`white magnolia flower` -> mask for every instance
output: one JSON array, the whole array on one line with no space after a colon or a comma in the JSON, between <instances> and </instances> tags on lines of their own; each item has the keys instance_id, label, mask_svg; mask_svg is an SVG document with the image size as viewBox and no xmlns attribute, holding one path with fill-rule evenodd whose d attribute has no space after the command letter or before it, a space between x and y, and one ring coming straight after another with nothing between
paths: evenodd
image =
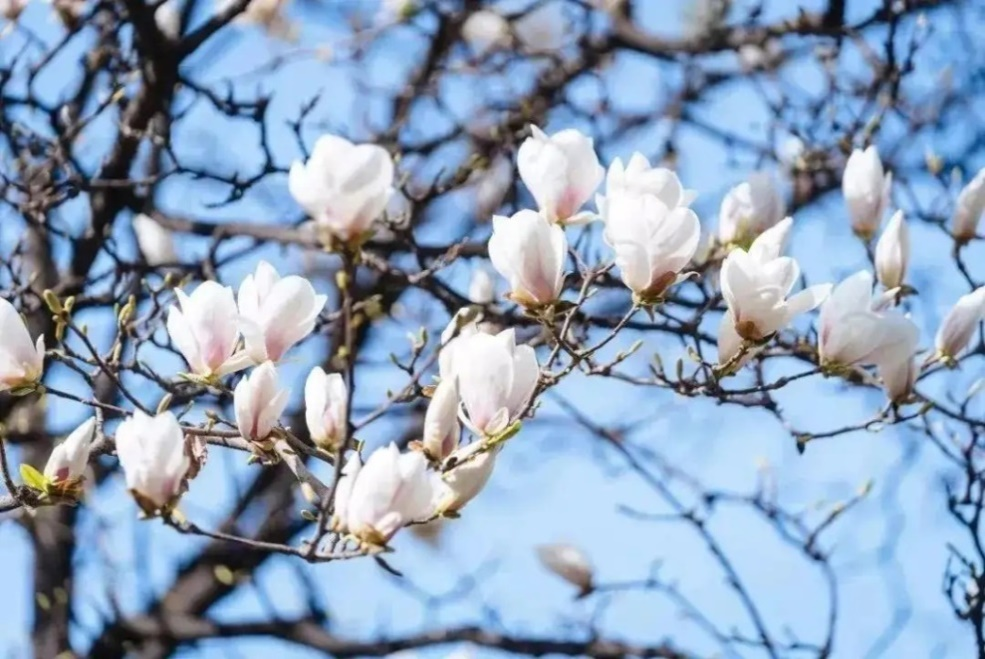
<instances>
[{"instance_id":1,"label":"white magnolia flower","mask_svg":"<svg viewBox=\"0 0 985 659\"><path fill-rule=\"evenodd\" d=\"M482 436L495 436L508 428L524 410L533 393L539 378L539 369L534 349L526 345L517 345L513 328L494 335L476 333L462 339L457 349L469 359L454 360L454 377L458 378L459 394L467 417L462 420L475 433Z\"/></svg>"},{"instance_id":2,"label":"white magnolia flower","mask_svg":"<svg viewBox=\"0 0 985 659\"><path fill-rule=\"evenodd\" d=\"M623 192L608 196L604 204L605 239L615 252L615 259L623 281L641 303L649 304L659 299L669 287L678 280L678 275L692 259L700 241L700 226L696 213L685 206L669 207L655 194L636 194Z\"/></svg>"},{"instance_id":3,"label":"white magnolia flower","mask_svg":"<svg viewBox=\"0 0 985 659\"><path fill-rule=\"evenodd\" d=\"M968 294L961 297L945 317L936 335L935 344L937 351L937 355L951 365L966 347L971 340L980 323L985 317L985 285Z\"/></svg>"},{"instance_id":4,"label":"white magnolia flower","mask_svg":"<svg viewBox=\"0 0 985 659\"><path fill-rule=\"evenodd\" d=\"M258 265L254 274L246 275L238 291L238 306L240 318L240 327L245 341L246 351L252 360L258 364L268 360L279 361L288 350L309 335L313 330L318 316L327 301L327 295L317 295L309 280L295 275L281 277L273 266L262 260Z\"/></svg>"},{"instance_id":5,"label":"white magnolia flower","mask_svg":"<svg viewBox=\"0 0 985 659\"><path fill-rule=\"evenodd\" d=\"M322 368L316 367L310 372L305 385L305 419L312 441L317 445L329 451L336 451L346 436L348 393L343 377L338 373L327 374Z\"/></svg>"},{"instance_id":6,"label":"white magnolia flower","mask_svg":"<svg viewBox=\"0 0 985 659\"><path fill-rule=\"evenodd\" d=\"M288 402L290 390L280 388L276 368L272 362L268 361L263 363L249 375L244 377L237 385L234 392L234 404L237 427L244 440L259 441L266 439L274 429Z\"/></svg>"},{"instance_id":7,"label":"white magnolia flower","mask_svg":"<svg viewBox=\"0 0 985 659\"><path fill-rule=\"evenodd\" d=\"M748 253L740 248L733 249L724 260L721 271L721 288L728 310L722 321L719 337L719 361L725 363L741 350L742 342L759 343L788 326L794 317L818 307L830 292L831 286L827 284L812 286L791 296L790 292L800 275L799 265L792 257L779 256L764 260L764 255L773 253L776 248L775 234L766 233L759 237L766 238L766 247L760 246L756 240Z\"/></svg>"},{"instance_id":8,"label":"white magnolia flower","mask_svg":"<svg viewBox=\"0 0 985 659\"><path fill-rule=\"evenodd\" d=\"M551 223L541 214L528 210L522 210L511 217L493 216L493 233L488 244L489 256L494 267L509 282L511 299L525 306L535 307L552 303L558 299L563 287L565 261L567 250L567 241L563 230L560 226Z\"/></svg>"},{"instance_id":9,"label":"white magnolia flower","mask_svg":"<svg viewBox=\"0 0 985 659\"><path fill-rule=\"evenodd\" d=\"M887 313L883 310L889 299L883 298L873 299L872 292L873 277L868 271L860 271L838 284L821 307L819 355L822 366L848 367L857 365L874 364L880 365L899 361L904 346L915 346L919 335L918 329L910 319L896 313Z\"/></svg>"},{"instance_id":10,"label":"white magnolia flower","mask_svg":"<svg viewBox=\"0 0 985 659\"><path fill-rule=\"evenodd\" d=\"M239 335L237 319L238 315L232 289L211 281L205 281L198 286L189 297L181 288L174 290L179 302L168 310L167 329L173 343L189 365L192 373L206 378L221 377L247 367L251 362L246 352L236 351Z\"/></svg>"},{"instance_id":11,"label":"white magnolia flower","mask_svg":"<svg viewBox=\"0 0 985 659\"><path fill-rule=\"evenodd\" d=\"M459 400L456 381L452 377L441 381L436 388L428 406L424 421L422 444L426 455L433 460L442 461L454 451L458 446L461 430L458 418Z\"/></svg>"},{"instance_id":12,"label":"white magnolia flower","mask_svg":"<svg viewBox=\"0 0 985 659\"><path fill-rule=\"evenodd\" d=\"M719 215L718 236L721 243L728 244L747 244L762 233L782 220L786 214L786 206L782 194L769 174L765 172L754 172L748 179L732 188L723 199Z\"/></svg>"},{"instance_id":13,"label":"white magnolia flower","mask_svg":"<svg viewBox=\"0 0 985 659\"><path fill-rule=\"evenodd\" d=\"M579 588L581 594L586 594L593 589L594 569L586 555L577 547L567 544L548 544L537 547L538 556L543 565L552 572L569 583Z\"/></svg>"},{"instance_id":14,"label":"white magnolia flower","mask_svg":"<svg viewBox=\"0 0 985 659\"><path fill-rule=\"evenodd\" d=\"M362 467L362 461L360 455L354 451L343 466L336 492L334 501L333 518L332 526L335 531L348 532L348 510L353 488Z\"/></svg>"},{"instance_id":15,"label":"white magnolia flower","mask_svg":"<svg viewBox=\"0 0 985 659\"><path fill-rule=\"evenodd\" d=\"M470 14L463 24L461 30L462 37L480 57L495 49L504 47L510 43L511 33L509 23L497 11L485 9Z\"/></svg>"},{"instance_id":16,"label":"white magnolia flower","mask_svg":"<svg viewBox=\"0 0 985 659\"><path fill-rule=\"evenodd\" d=\"M787 217L758 236L749 247L748 255L756 261L763 264L769 261L779 258L785 250L787 244L793 221L791 217Z\"/></svg>"},{"instance_id":17,"label":"white magnolia flower","mask_svg":"<svg viewBox=\"0 0 985 659\"><path fill-rule=\"evenodd\" d=\"M975 176L962 190L957 199L955 212L953 220L953 234L956 240L963 242L967 242L975 237L982 214L985 213L985 168L982 168Z\"/></svg>"},{"instance_id":18,"label":"white magnolia flower","mask_svg":"<svg viewBox=\"0 0 985 659\"><path fill-rule=\"evenodd\" d=\"M44 475L48 480L54 483L62 483L79 480L83 477L88 461L91 445L95 435L96 419L90 418L79 426L62 442L54 447L45 466Z\"/></svg>"},{"instance_id":19,"label":"white magnolia flower","mask_svg":"<svg viewBox=\"0 0 985 659\"><path fill-rule=\"evenodd\" d=\"M491 477L497 456L503 445L482 452L483 442L475 442L456 451L451 458L459 465L443 474L436 487L435 500L435 510L437 514L457 513L481 492Z\"/></svg>"},{"instance_id":20,"label":"white magnolia flower","mask_svg":"<svg viewBox=\"0 0 985 659\"><path fill-rule=\"evenodd\" d=\"M153 266L169 263L177 263L179 259L175 249L172 233L163 226L147 215L143 214L138 214L133 217L133 228L139 249L148 265Z\"/></svg>"},{"instance_id":21,"label":"white magnolia flower","mask_svg":"<svg viewBox=\"0 0 985 659\"><path fill-rule=\"evenodd\" d=\"M906 273L910 251L909 231L902 211L897 211L890 220L877 243L875 251L875 262L876 272L880 283L887 289L893 289L902 286Z\"/></svg>"},{"instance_id":22,"label":"white magnolia flower","mask_svg":"<svg viewBox=\"0 0 985 659\"><path fill-rule=\"evenodd\" d=\"M454 377L454 358L463 339L481 331L480 327L477 322L477 315L475 309L470 307L465 307L457 311L441 334L441 347L439 355L439 376L442 380Z\"/></svg>"},{"instance_id":23,"label":"white magnolia flower","mask_svg":"<svg viewBox=\"0 0 985 659\"><path fill-rule=\"evenodd\" d=\"M368 544L376 546L385 546L395 533L410 522L426 519L433 513L433 500L434 484L428 471L426 458L419 452L400 453L396 445L392 443L374 452L359 471L352 488L346 508L346 525L349 532Z\"/></svg>"},{"instance_id":24,"label":"white magnolia flower","mask_svg":"<svg viewBox=\"0 0 985 659\"><path fill-rule=\"evenodd\" d=\"M903 403L911 395L919 370L919 365L913 356L916 346L904 346L899 347L900 355L888 360L879 365L879 372L885 390L890 400L896 403ZM909 355L904 354L908 351Z\"/></svg>"},{"instance_id":25,"label":"white magnolia flower","mask_svg":"<svg viewBox=\"0 0 985 659\"><path fill-rule=\"evenodd\" d=\"M127 486L145 512L151 514L172 505L180 493L183 481L191 464L182 430L174 413L166 412L152 417L137 409L133 415L122 422L116 431L116 451L126 479Z\"/></svg>"},{"instance_id":26,"label":"white magnolia flower","mask_svg":"<svg viewBox=\"0 0 985 659\"><path fill-rule=\"evenodd\" d=\"M13 305L5 299L0 298L0 392L33 386L42 378L45 353L44 335L39 335L36 342L32 342L27 326Z\"/></svg>"},{"instance_id":27,"label":"white magnolia flower","mask_svg":"<svg viewBox=\"0 0 985 659\"><path fill-rule=\"evenodd\" d=\"M536 126L530 125L532 135L521 144L517 158L517 166L521 179L530 191L544 217L559 224L575 224L587 222L595 216L590 212L581 212L582 206L591 198L606 173L595 152L593 140L576 129L567 129L549 136Z\"/></svg>"},{"instance_id":28,"label":"white magnolia flower","mask_svg":"<svg viewBox=\"0 0 985 659\"><path fill-rule=\"evenodd\" d=\"M842 188L851 219L852 227L856 234L866 239L871 238L879 228L884 214L889 204L892 176L890 172L885 172L877 148L873 145L863 150L854 150L847 161L843 175Z\"/></svg>"},{"instance_id":29,"label":"white magnolia flower","mask_svg":"<svg viewBox=\"0 0 985 659\"><path fill-rule=\"evenodd\" d=\"M470 282L468 294L469 299L475 304L484 305L492 303L495 299L495 282L489 271L483 267L479 267L473 271Z\"/></svg>"},{"instance_id":30,"label":"white magnolia flower","mask_svg":"<svg viewBox=\"0 0 985 659\"><path fill-rule=\"evenodd\" d=\"M351 242L360 240L370 233L374 223L382 214L393 193L394 165L388 152L382 147L372 144L354 144L341 137L325 134L317 140L311 155L306 163L294 162L289 173L289 189L296 201L314 219L315 223L342 241Z\"/></svg>"},{"instance_id":31,"label":"white magnolia flower","mask_svg":"<svg viewBox=\"0 0 985 659\"><path fill-rule=\"evenodd\" d=\"M622 195L640 196L649 195L656 196L669 210L689 206L697 196L696 191L685 189L676 174L670 169L659 167L651 167L649 160L642 154L636 151L625 166L620 158L616 158L609 167L606 178L606 196L596 195L596 204L600 216L606 217L606 199Z\"/></svg>"}]
</instances>

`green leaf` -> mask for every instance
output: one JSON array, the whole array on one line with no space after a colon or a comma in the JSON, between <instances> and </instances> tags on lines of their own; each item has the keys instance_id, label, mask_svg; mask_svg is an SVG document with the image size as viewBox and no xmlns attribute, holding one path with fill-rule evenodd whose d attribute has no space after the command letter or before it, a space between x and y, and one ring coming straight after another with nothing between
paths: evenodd
<instances>
[{"instance_id":1,"label":"green leaf","mask_svg":"<svg viewBox=\"0 0 985 659\"><path fill-rule=\"evenodd\" d=\"M20 466L20 472L21 478L25 485L35 490L41 491L45 491L47 483L47 478L40 472L32 466L23 462Z\"/></svg>"}]
</instances>

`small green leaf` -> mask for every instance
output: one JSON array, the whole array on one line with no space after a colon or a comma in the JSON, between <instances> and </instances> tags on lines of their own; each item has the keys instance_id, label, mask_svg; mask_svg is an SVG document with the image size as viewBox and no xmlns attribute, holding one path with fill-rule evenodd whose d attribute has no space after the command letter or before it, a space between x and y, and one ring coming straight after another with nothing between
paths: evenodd
<instances>
[{"instance_id":1,"label":"small green leaf","mask_svg":"<svg viewBox=\"0 0 985 659\"><path fill-rule=\"evenodd\" d=\"M32 466L23 462L20 466L20 475L25 485L35 490L41 491L45 491L47 483L47 479L44 475Z\"/></svg>"}]
</instances>

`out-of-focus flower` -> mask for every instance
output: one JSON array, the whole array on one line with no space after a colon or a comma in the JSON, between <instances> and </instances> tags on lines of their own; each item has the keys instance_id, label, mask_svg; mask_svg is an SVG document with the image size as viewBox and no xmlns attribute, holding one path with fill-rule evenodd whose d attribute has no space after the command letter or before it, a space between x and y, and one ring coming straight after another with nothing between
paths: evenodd
<instances>
[{"instance_id":1,"label":"out-of-focus flower","mask_svg":"<svg viewBox=\"0 0 985 659\"><path fill-rule=\"evenodd\" d=\"M90 418L79 426L62 442L54 447L45 466L44 475L50 482L56 485L66 483L76 482L83 478L88 461L91 445L95 435L96 419Z\"/></svg>"},{"instance_id":2,"label":"out-of-focus flower","mask_svg":"<svg viewBox=\"0 0 985 659\"><path fill-rule=\"evenodd\" d=\"M27 326L13 305L5 299L0 298L0 392L34 387L42 377L45 352L44 335L39 335L36 342L32 341Z\"/></svg>"},{"instance_id":3,"label":"out-of-focus flower","mask_svg":"<svg viewBox=\"0 0 985 659\"><path fill-rule=\"evenodd\" d=\"M10 21L16 21L28 4L28 0L0 0L0 16L1 16Z\"/></svg>"},{"instance_id":4,"label":"out-of-focus flower","mask_svg":"<svg viewBox=\"0 0 985 659\"><path fill-rule=\"evenodd\" d=\"M509 283L511 289L510 298L522 305L534 308L549 304L557 300L563 288L564 267L567 250L567 240L561 227L548 221L543 215L529 210L522 210L511 217L493 216L493 233L488 244L489 255L494 267Z\"/></svg>"},{"instance_id":5,"label":"out-of-focus flower","mask_svg":"<svg viewBox=\"0 0 985 659\"><path fill-rule=\"evenodd\" d=\"M549 136L536 126L530 125L532 135L521 144L517 158L517 167L521 178L533 196L542 215L552 222L563 224L579 224L591 220L595 215L590 212L581 212L582 206L591 198L606 173L595 152L593 139L574 129L566 129Z\"/></svg>"},{"instance_id":6,"label":"out-of-focus flower","mask_svg":"<svg viewBox=\"0 0 985 659\"><path fill-rule=\"evenodd\" d=\"M889 203L892 179L892 172L885 172L877 148L873 144L864 150L854 150L847 161L843 175L842 188L851 219L853 229L856 234L867 240L874 236L878 229Z\"/></svg>"},{"instance_id":7,"label":"out-of-focus flower","mask_svg":"<svg viewBox=\"0 0 985 659\"><path fill-rule=\"evenodd\" d=\"M288 402L289 390L280 388L276 368L272 362L268 361L263 363L239 382L234 391L234 404L237 427L244 440L261 441L266 439L274 429Z\"/></svg>"},{"instance_id":8,"label":"out-of-focus flower","mask_svg":"<svg viewBox=\"0 0 985 659\"><path fill-rule=\"evenodd\" d=\"M393 20L402 21L412 17L419 9L417 0L382 0L382 5L381 9L384 16Z\"/></svg>"},{"instance_id":9,"label":"out-of-focus flower","mask_svg":"<svg viewBox=\"0 0 985 659\"><path fill-rule=\"evenodd\" d=\"M251 0L245 11L235 18L235 22L246 25L254 25L266 31L269 36L289 42L296 40L298 31L297 26L283 15L290 0ZM217 8L220 12L231 6L233 0L218 0Z\"/></svg>"},{"instance_id":10,"label":"out-of-focus flower","mask_svg":"<svg viewBox=\"0 0 985 659\"><path fill-rule=\"evenodd\" d=\"M140 507L149 515L170 508L175 502L181 491L183 481L191 465L182 429L173 413L167 412L152 417L137 409L134 414L121 423L116 431L116 451L126 479L127 486Z\"/></svg>"},{"instance_id":11,"label":"out-of-focus flower","mask_svg":"<svg viewBox=\"0 0 985 659\"><path fill-rule=\"evenodd\" d=\"M513 328L494 335L478 333L462 338L457 349L469 359L453 361L453 376L458 378L459 393L467 418L462 420L476 434L486 437L494 437L504 431L516 420L531 398L539 377L539 368L533 348L526 345L517 345Z\"/></svg>"},{"instance_id":12,"label":"out-of-focus flower","mask_svg":"<svg viewBox=\"0 0 985 659\"><path fill-rule=\"evenodd\" d=\"M247 275L241 284L238 293L238 306L240 318L240 327L245 341L246 351L254 362L258 364L268 360L279 361L288 350L310 334L314 328L316 320L327 300L326 295L317 295L311 283L303 277L292 275L281 278L275 268L265 261L260 261L254 274Z\"/></svg>"},{"instance_id":13,"label":"out-of-focus flower","mask_svg":"<svg viewBox=\"0 0 985 659\"><path fill-rule=\"evenodd\" d=\"M170 231L150 217L144 214L136 214L133 219L133 227L139 250L149 266L156 266L167 263L176 263L178 259L175 249L173 237Z\"/></svg>"},{"instance_id":14,"label":"out-of-focus flower","mask_svg":"<svg viewBox=\"0 0 985 659\"><path fill-rule=\"evenodd\" d=\"M469 287L468 296L471 301L476 304L484 305L492 303L495 298L495 282L492 276L486 268L480 267L473 271Z\"/></svg>"},{"instance_id":15,"label":"out-of-focus flower","mask_svg":"<svg viewBox=\"0 0 985 659\"><path fill-rule=\"evenodd\" d=\"M782 195L770 175L764 172L754 172L748 179L732 188L723 199L719 215L718 236L721 243L726 244L747 245L762 233L785 218L786 208Z\"/></svg>"},{"instance_id":16,"label":"out-of-focus flower","mask_svg":"<svg viewBox=\"0 0 985 659\"><path fill-rule=\"evenodd\" d=\"M890 220L877 243L875 253L875 264L877 276L881 284L887 289L893 289L902 286L905 278L909 257L910 250L909 231L902 211L897 211Z\"/></svg>"},{"instance_id":17,"label":"out-of-focus flower","mask_svg":"<svg viewBox=\"0 0 985 659\"><path fill-rule=\"evenodd\" d=\"M425 453L430 459L441 462L458 448L461 428L458 418L459 402L456 380L449 378L441 381L435 389L427 409L424 422L422 444Z\"/></svg>"},{"instance_id":18,"label":"out-of-focus flower","mask_svg":"<svg viewBox=\"0 0 985 659\"><path fill-rule=\"evenodd\" d=\"M169 0L157 8L154 16L156 25L161 33L170 40L175 41L180 38L181 22L180 14L173 0Z\"/></svg>"},{"instance_id":19,"label":"out-of-focus flower","mask_svg":"<svg viewBox=\"0 0 985 659\"><path fill-rule=\"evenodd\" d=\"M569 583L579 588L580 595L588 594L593 589L594 569L586 555L577 547L567 544L547 544L537 547L537 553L540 560L546 568Z\"/></svg>"},{"instance_id":20,"label":"out-of-focus flower","mask_svg":"<svg viewBox=\"0 0 985 659\"><path fill-rule=\"evenodd\" d=\"M985 285L968 294L962 296L944 318L938 330L935 340L937 356L950 366L956 365L956 360L971 340L979 324L985 317Z\"/></svg>"},{"instance_id":21,"label":"out-of-focus flower","mask_svg":"<svg viewBox=\"0 0 985 659\"><path fill-rule=\"evenodd\" d=\"M250 363L250 357L244 352L236 350L239 333L237 326L238 313L232 290L213 281L204 281L189 296L180 289L174 290L179 302L168 310L167 330L175 346L185 359L194 374L206 378L217 378L247 367Z\"/></svg>"},{"instance_id":22,"label":"out-of-focus flower","mask_svg":"<svg viewBox=\"0 0 985 659\"><path fill-rule=\"evenodd\" d=\"M411 522L426 519L433 513L434 482L427 470L427 461L420 452L400 453L396 445L392 443L374 452L359 471L347 502L345 523L349 532L367 544L378 547L384 547L397 531Z\"/></svg>"},{"instance_id":23,"label":"out-of-focus flower","mask_svg":"<svg viewBox=\"0 0 985 659\"><path fill-rule=\"evenodd\" d=\"M462 26L461 30L463 38L480 57L495 49L504 47L510 43L511 33L509 23L495 10L485 9L471 13Z\"/></svg>"},{"instance_id":24,"label":"out-of-focus flower","mask_svg":"<svg viewBox=\"0 0 985 659\"><path fill-rule=\"evenodd\" d=\"M953 236L960 242L967 242L974 238L982 215L985 210L985 168L982 168L976 175L961 191L957 199L955 212L953 220Z\"/></svg>"},{"instance_id":25,"label":"out-of-focus flower","mask_svg":"<svg viewBox=\"0 0 985 659\"><path fill-rule=\"evenodd\" d=\"M392 160L386 149L374 144L354 144L339 136L323 135L316 142L311 155L306 163L294 162L289 173L289 189L296 201L313 219L318 227L325 229L336 238L347 243L359 242L371 234L373 225L382 214L393 193L394 169Z\"/></svg>"},{"instance_id":26,"label":"out-of-focus flower","mask_svg":"<svg viewBox=\"0 0 985 659\"><path fill-rule=\"evenodd\" d=\"M312 440L315 444L328 451L337 451L345 436L347 420L348 390L340 373L326 373L321 367L316 367L310 372L305 385L305 416L308 429Z\"/></svg>"}]
</instances>

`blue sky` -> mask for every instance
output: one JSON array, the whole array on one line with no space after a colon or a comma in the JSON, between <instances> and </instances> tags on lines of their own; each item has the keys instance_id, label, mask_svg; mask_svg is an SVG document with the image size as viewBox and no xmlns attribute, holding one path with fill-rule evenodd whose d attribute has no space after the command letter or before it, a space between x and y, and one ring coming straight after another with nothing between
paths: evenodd
<instances>
[{"instance_id":1,"label":"blue sky","mask_svg":"<svg viewBox=\"0 0 985 659\"><path fill-rule=\"evenodd\" d=\"M656 562L717 622L749 631L748 622L697 538L679 523L633 520L618 511L622 505L653 513L667 511L615 453L591 439L547 399L538 416L505 452L485 493L442 533L440 546L432 547L407 532L398 536L391 562L408 576L401 583L367 560L300 568L294 561L272 559L241 592L213 609L222 621L303 613L298 569L306 571L328 607L334 632L363 638L455 623L483 621L494 608L503 626L516 634L548 634L592 619L605 635L653 644L669 636L682 648L702 654L717 647L657 594L613 594L599 613L599 598L573 603L571 589L541 569L531 548L542 542L569 541L581 546L596 564L600 583L643 579ZM900 427L824 440L799 456L790 435L765 413L678 397L668 392L573 376L557 393L597 421L639 420L628 440L633 446L656 452L713 488L748 492L767 466L785 507L804 510L849 498L871 479L873 494L826 537L841 584L837 648L839 656L970 656L970 636L954 619L940 591L948 541L960 541L946 514L941 481L946 467L935 448ZM274 92L270 139L279 166L286 167L300 154L285 121L296 116L299 105L324 87L316 115L327 129L362 138L386 118L382 101L357 89L357 81L375 88L398 85L420 43L412 28L399 28L372 51L365 70L306 57L275 76L242 75L288 49L251 27L235 27L188 65L198 82L235 78L237 93ZM202 544L150 522L140 522L119 477L90 499L79 532L75 642L84 647L109 610L106 589L112 585L125 610L138 610L149 595L163 593L179 562ZM718 513L711 524L777 633L786 626L813 641L824 623L823 591L816 572L749 513L736 509ZM811 282L836 281L866 265L865 251L853 240L840 195L831 195L797 217L790 249ZM206 206L224 198L220 186L177 179L162 186L159 205L212 218L286 223L299 217L279 174L254 189L244 201L215 210ZM696 129L681 130L679 172L686 186L701 192L695 207L704 226L713 227L721 195L760 163L738 151L734 159ZM796 428L821 430L868 418L884 404L879 392L850 392L836 382L815 377L793 384L778 397ZM911 305L926 347L943 312L964 290L947 258L951 244L936 229L915 224L913 282L922 295ZM182 157L234 164L247 176L258 164L255 133L248 123L215 122L213 112L202 103L192 109L174 142ZM26 646L30 612L30 556L20 527L0 523L0 556L8 567L9 597L0 600L0 644L16 657ZM216 451L181 507L190 518L205 527L221 519L223 508L257 471L238 456ZM385 361L385 351L407 354L406 334L426 320L435 329L445 324L441 314L420 315L411 297L375 341L380 365L361 369L356 408L368 410L402 379ZM650 109L680 73L634 55L618 56L607 74L607 91L622 108ZM762 96L746 87L729 85L696 111L709 123L767 144ZM448 104L464 117L509 84L524 84L523 76L476 85L464 75L447 89ZM273 641L209 642L181 656L210 656L210 650L233 648L239 656L317 656ZM323 47L345 37L345 27L330 15L318 20L297 9L290 16L302 22L302 43ZM682 352L675 342L627 333L614 342L612 353L643 337L641 358L627 367L642 372L654 352L670 365ZM683 3L637 2L643 24L662 33L679 33ZM656 148L668 124L661 121L604 151L602 161ZM819 66L810 60L789 68L777 85L821 94ZM300 394L305 373L320 355L308 346L280 369L282 380ZM478 582L467 598L427 610L413 594L417 590L436 596L454 590L468 574ZM436 241L464 217L450 202L419 239ZM59 35L44 6L31 5L23 22L49 40ZM919 162L926 147L945 151L960 140L946 133L907 149L906 162ZM299 271L299 251L268 248L261 253L285 273ZM910 181L923 209L941 208L942 191L923 180ZM50 414L54 427L67 429L82 417L80 409L60 403ZM913 82L929 88L946 51L929 55ZM235 286L256 263L255 257L222 270L223 282ZM400 425L383 421L362 437L374 445L388 441ZM83 205L66 205L62 220L77 232L86 218ZM571 99L588 104L599 94L594 85L576 85ZM572 126L591 128L560 112L550 118L549 131ZM188 260L203 256L206 244L189 238L180 244ZM106 124L93 126L90 136L94 160L107 136ZM451 268L449 279L464 292L469 268ZM124 221L113 233L132 254L132 238ZM50 75L41 87L57 99L64 83ZM763 17L767 21L785 11L785 3L772 2ZM950 381L967 387L977 374L960 371ZM0 255L5 255L15 234L0 235ZM441 132L422 110L421 130ZM434 158L417 176L438 170L442 158ZM162 369L179 370L180 364L157 357ZM901 128L886 126L887 143L896 139ZM851 3L862 17L873 3ZM946 34L954 26L943 20L933 26ZM319 131L310 129L304 134L309 148ZM442 657L450 647L425 654Z\"/></svg>"}]
</instances>

